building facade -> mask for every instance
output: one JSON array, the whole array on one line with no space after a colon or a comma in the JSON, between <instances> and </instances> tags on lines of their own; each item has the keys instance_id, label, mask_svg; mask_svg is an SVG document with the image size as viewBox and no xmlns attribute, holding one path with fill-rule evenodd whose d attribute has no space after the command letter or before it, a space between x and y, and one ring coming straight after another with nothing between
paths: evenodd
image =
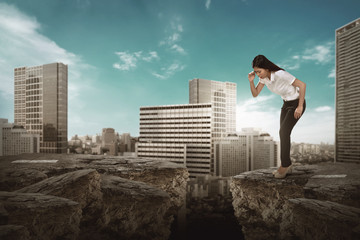
<instances>
[{"instance_id":1,"label":"building facade","mask_svg":"<svg viewBox=\"0 0 360 240\"><path fill-rule=\"evenodd\" d=\"M216 165L215 172L217 176L226 177L237 175L242 172L279 166L279 162L280 158L279 153L279 144L273 140L273 138L267 133L262 132L260 129L248 128L243 128L241 133L237 134L233 134L218 140L214 141L214 156Z\"/></svg>"},{"instance_id":2,"label":"building facade","mask_svg":"<svg viewBox=\"0 0 360 240\"><path fill-rule=\"evenodd\" d=\"M68 66L61 63L53 63L39 66L14 68L14 124L23 126L30 133L39 134L40 138L40 153L67 153L67 127L68 99L67 95L68 85Z\"/></svg>"},{"instance_id":3,"label":"building facade","mask_svg":"<svg viewBox=\"0 0 360 240\"><path fill-rule=\"evenodd\" d=\"M213 120L214 126L212 136L216 138L222 137L236 132L236 106L237 96L236 83L226 82L222 82L210 80L200 79L194 79L189 82L189 104L204 103L211 103L213 107Z\"/></svg>"},{"instance_id":4,"label":"building facade","mask_svg":"<svg viewBox=\"0 0 360 240\"><path fill-rule=\"evenodd\" d=\"M213 108L212 109L212 129L211 133L213 141L219 140L227 136L236 132L236 106L237 96L236 83L226 82L222 82L197 78L189 81L189 104L206 103L211 103ZM215 173L217 165L220 165L214 161L214 148L212 145L211 160L211 172Z\"/></svg>"},{"instance_id":5,"label":"building facade","mask_svg":"<svg viewBox=\"0 0 360 240\"><path fill-rule=\"evenodd\" d=\"M39 153L39 146L40 148L39 139L39 135L35 134L30 134L25 130L23 126L16 125L11 123L8 123L8 119L0 119L0 156L16 155L24 153Z\"/></svg>"},{"instance_id":6,"label":"building facade","mask_svg":"<svg viewBox=\"0 0 360 240\"><path fill-rule=\"evenodd\" d=\"M114 156L118 155L118 151L117 142L115 131L113 128L103 128L102 131L102 148L106 149L108 155L110 155Z\"/></svg>"},{"instance_id":7,"label":"building facade","mask_svg":"<svg viewBox=\"0 0 360 240\"><path fill-rule=\"evenodd\" d=\"M360 100L360 27L360 18L336 30L336 94L336 103L335 150L335 161L348 162L360 162L360 105L358 104Z\"/></svg>"},{"instance_id":8,"label":"building facade","mask_svg":"<svg viewBox=\"0 0 360 240\"><path fill-rule=\"evenodd\" d=\"M212 128L212 105L208 103L206 104L195 104L175 105L144 107L140 107L140 135L136 150L138 157L153 158L183 164L187 167L191 177L207 175L211 174L211 166L212 138L211 134Z\"/></svg>"},{"instance_id":9,"label":"building facade","mask_svg":"<svg viewBox=\"0 0 360 240\"><path fill-rule=\"evenodd\" d=\"M243 135L238 135L234 134L219 140L214 141L214 156L216 164L215 169L215 174L218 176L225 177L238 175L239 173L244 172L249 170L249 150L247 143L247 136Z\"/></svg>"},{"instance_id":10,"label":"building facade","mask_svg":"<svg viewBox=\"0 0 360 240\"><path fill-rule=\"evenodd\" d=\"M121 136L121 138L120 143L123 144L124 148L125 151L123 152L131 152L132 145L130 133L123 133Z\"/></svg>"}]
</instances>

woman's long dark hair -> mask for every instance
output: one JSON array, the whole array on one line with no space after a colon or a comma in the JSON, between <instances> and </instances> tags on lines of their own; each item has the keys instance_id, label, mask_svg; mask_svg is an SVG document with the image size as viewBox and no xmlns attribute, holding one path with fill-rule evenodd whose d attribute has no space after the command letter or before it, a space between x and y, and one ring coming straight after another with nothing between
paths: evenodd
<instances>
[{"instance_id":1,"label":"woman's long dark hair","mask_svg":"<svg viewBox=\"0 0 360 240\"><path fill-rule=\"evenodd\" d=\"M253 60L252 64L252 68L256 67L266 69L275 72L279 70L284 70L269 60L263 55L257 55Z\"/></svg>"}]
</instances>

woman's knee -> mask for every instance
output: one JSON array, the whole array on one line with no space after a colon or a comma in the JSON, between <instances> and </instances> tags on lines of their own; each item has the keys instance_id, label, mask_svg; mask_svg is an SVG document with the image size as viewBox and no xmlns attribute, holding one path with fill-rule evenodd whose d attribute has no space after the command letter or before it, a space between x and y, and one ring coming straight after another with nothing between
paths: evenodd
<instances>
[{"instance_id":1,"label":"woman's knee","mask_svg":"<svg viewBox=\"0 0 360 240\"><path fill-rule=\"evenodd\" d=\"M280 138L285 138L290 136L291 132L292 131L284 127L281 127L279 131L279 134Z\"/></svg>"}]
</instances>

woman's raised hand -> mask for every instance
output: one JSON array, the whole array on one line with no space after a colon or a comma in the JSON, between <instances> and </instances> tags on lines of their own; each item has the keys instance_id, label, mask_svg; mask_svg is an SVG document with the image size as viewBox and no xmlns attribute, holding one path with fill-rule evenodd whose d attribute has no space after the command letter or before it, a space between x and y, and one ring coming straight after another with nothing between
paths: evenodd
<instances>
[{"instance_id":1,"label":"woman's raised hand","mask_svg":"<svg viewBox=\"0 0 360 240\"><path fill-rule=\"evenodd\" d=\"M250 82L253 82L255 78L255 72L253 71L248 74L248 78Z\"/></svg>"}]
</instances>

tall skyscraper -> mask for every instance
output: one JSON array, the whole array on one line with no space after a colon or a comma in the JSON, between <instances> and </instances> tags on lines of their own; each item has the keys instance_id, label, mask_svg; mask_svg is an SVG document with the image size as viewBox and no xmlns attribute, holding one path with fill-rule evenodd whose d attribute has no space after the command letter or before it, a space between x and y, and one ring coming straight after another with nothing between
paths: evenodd
<instances>
[{"instance_id":1,"label":"tall skyscraper","mask_svg":"<svg viewBox=\"0 0 360 240\"><path fill-rule=\"evenodd\" d=\"M103 128L102 131L102 147L108 150L108 152L107 154L115 156L118 154L117 143L115 131L113 128Z\"/></svg>"},{"instance_id":2,"label":"tall skyscraper","mask_svg":"<svg viewBox=\"0 0 360 240\"><path fill-rule=\"evenodd\" d=\"M236 83L226 82L222 82L210 80L200 79L194 79L189 81L189 104L202 103L211 103L213 107L212 108L212 118L213 122L211 134L213 142L236 132L236 106L237 96ZM211 153L211 172L215 174L215 165L219 165L219 163L214 162L214 147L212 141Z\"/></svg>"},{"instance_id":3,"label":"tall skyscraper","mask_svg":"<svg viewBox=\"0 0 360 240\"><path fill-rule=\"evenodd\" d=\"M211 147L212 107L210 103L205 104L196 104L174 105L162 106L140 107L140 135L136 150L138 157L153 158L183 164L187 167L191 177L203 176L211 174Z\"/></svg>"},{"instance_id":4,"label":"tall skyscraper","mask_svg":"<svg viewBox=\"0 0 360 240\"><path fill-rule=\"evenodd\" d=\"M121 136L121 140L120 142L125 145L125 150L126 152L130 152L131 150L131 138L130 133L123 133Z\"/></svg>"},{"instance_id":5,"label":"tall skyscraper","mask_svg":"<svg viewBox=\"0 0 360 240\"><path fill-rule=\"evenodd\" d=\"M15 124L24 126L28 133L40 134L40 153L67 153L67 135L68 131L67 126L68 99L67 95L68 85L68 69L67 65L60 63L53 63L39 66L14 68L14 119Z\"/></svg>"},{"instance_id":6,"label":"tall skyscraper","mask_svg":"<svg viewBox=\"0 0 360 240\"><path fill-rule=\"evenodd\" d=\"M189 104L202 103L211 103L213 106L213 113L214 127L213 131L212 136L216 138L226 136L236 132L236 104L237 96L236 83L226 82L222 82L210 80L200 79L194 79L189 81Z\"/></svg>"},{"instance_id":7,"label":"tall skyscraper","mask_svg":"<svg viewBox=\"0 0 360 240\"><path fill-rule=\"evenodd\" d=\"M360 107L359 103L360 99L360 43L360 18L336 30L336 113L336 118L335 153L335 161L348 162L360 162Z\"/></svg>"}]
</instances>

